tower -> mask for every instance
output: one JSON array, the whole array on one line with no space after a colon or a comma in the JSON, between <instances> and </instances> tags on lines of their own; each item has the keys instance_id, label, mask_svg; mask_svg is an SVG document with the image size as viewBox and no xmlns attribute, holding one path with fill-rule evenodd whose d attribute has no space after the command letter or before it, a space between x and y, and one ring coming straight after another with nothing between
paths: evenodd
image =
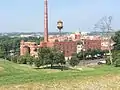
<instances>
[{"instance_id":1,"label":"tower","mask_svg":"<svg viewBox=\"0 0 120 90\"><path fill-rule=\"evenodd\" d=\"M48 0L44 0L44 42L48 42Z\"/></svg>"}]
</instances>

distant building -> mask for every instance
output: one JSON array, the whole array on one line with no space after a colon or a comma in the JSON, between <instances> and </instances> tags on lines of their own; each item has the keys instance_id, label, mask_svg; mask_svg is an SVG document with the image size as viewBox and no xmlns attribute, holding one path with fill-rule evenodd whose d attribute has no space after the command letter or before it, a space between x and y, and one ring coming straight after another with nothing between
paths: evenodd
<instances>
[{"instance_id":1,"label":"distant building","mask_svg":"<svg viewBox=\"0 0 120 90\"><path fill-rule=\"evenodd\" d=\"M88 36L87 33L81 33L83 34L78 33L74 33L70 35L62 35L62 37L59 35L50 35L49 37L48 32L48 15L47 0L44 0L45 5L44 22L44 41L39 43L41 44L39 45L38 45L34 42L25 42L22 40L20 44L20 55L25 55L26 53L30 53L31 56L36 56L37 58L37 49L44 47L51 47L49 48L53 47L57 48L59 50L64 53L65 58L68 59L69 57L69 60L74 53L78 53L85 49L85 50L94 49L108 50L108 48L109 42L108 44L106 40L105 40L99 36ZM79 41L81 41L84 43L82 44L78 44ZM28 37L31 35L27 35L25 36L24 34L24 37Z\"/></svg>"},{"instance_id":2,"label":"distant building","mask_svg":"<svg viewBox=\"0 0 120 90\"><path fill-rule=\"evenodd\" d=\"M104 37L104 38L102 38L102 40L101 40L101 50L109 50L109 44L111 49L115 48L113 46L114 45L114 42L111 40L109 41L109 39ZM111 45L110 44L111 44Z\"/></svg>"},{"instance_id":3,"label":"distant building","mask_svg":"<svg viewBox=\"0 0 120 90\"><path fill-rule=\"evenodd\" d=\"M31 34L32 35L20 35L20 37L27 37L25 38L31 37L35 37L35 36Z\"/></svg>"},{"instance_id":4,"label":"distant building","mask_svg":"<svg viewBox=\"0 0 120 90\"><path fill-rule=\"evenodd\" d=\"M93 49L97 49L101 50L101 40L92 40L86 39L85 41L84 39L84 44L85 50Z\"/></svg>"},{"instance_id":5,"label":"distant building","mask_svg":"<svg viewBox=\"0 0 120 90\"><path fill-rule=\"evenodd\" d=\"M45 7L44 11L45 9L44 18L44 41L39 43L41 44L39 45L38 45L34 42L25 42L22 40L20 44L20 55L25 55L26 53L30 53L31 56L37 56L37 49L44 47L54 47L63 52L66 58L67 56L68 58L72 56L72 54L76 52L77 46L77 41L68 41L69 40L68 37L64 36L60 37L61 36L53 37L55 36L49 37L48 34L48 14L47 10L48 12L47 4L47 0L44 0ZM74 35L74 39L78 40L80 39L80 35L76 34ZM66 40L67 38L67 41L64 41ZM27 37L29 36L28 34ZM57 42L55 41L58 40Z\"/></svg>"}]
</instances>

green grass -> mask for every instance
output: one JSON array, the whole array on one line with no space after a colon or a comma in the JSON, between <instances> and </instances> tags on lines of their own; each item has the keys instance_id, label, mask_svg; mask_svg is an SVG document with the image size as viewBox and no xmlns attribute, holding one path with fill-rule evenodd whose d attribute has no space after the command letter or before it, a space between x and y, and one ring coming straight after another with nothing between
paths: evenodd
<instances>
[{"instance_id":1,"label":"green grass","mask_svg":"<svg viewBox=\"0 0 120 90\"><path fill-rule=\"evenodd\" d=\"M44 82L53 81L69 79L74 79L78 78L81 79L85 78L89 76L98 76L110 74L120 74L120 68L117 68L113 66L109 66L105 65L97 67L94 67L94 70L88 70L86 69L82 71L74 70L68 70L62 71L58 70L57 72L53 72L57 70L48 70L38 69L34 69L31 67L26 65L25 67L25 65L21 65L17 64L7 61L0 60L0 69L2 68L2 70L0 70L0 82L0 86L4 85L15 84L20 84L32 82L34 83L35 82Z\"/></svg>"}]
</instances>

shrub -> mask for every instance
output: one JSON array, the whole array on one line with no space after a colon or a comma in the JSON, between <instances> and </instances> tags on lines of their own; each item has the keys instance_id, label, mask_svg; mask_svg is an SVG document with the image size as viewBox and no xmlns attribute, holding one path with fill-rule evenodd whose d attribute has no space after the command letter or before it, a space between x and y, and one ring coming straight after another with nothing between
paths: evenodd
<instances>
[{"instance_id":1,"label":"shrub","mask_svg":"<svg viewBox=\"0 0 120 90\"><path fill-rule=\"evenodd\" d=\"M116 67L120 67L120 59L116 59L115 63L114 63Z\"/></svg>"},{"instance_id":2,"label":"shrub","mask_svg":"<svg viewBox=\"0 0 120 90\"><path fill-rule=\"evenodd\" d=\"M27 60L25 56L20 56L19 58L18 56L17 63L22 64L26 64Z\"/></svg>"},{"instance_id":3,"label":"shrub","mask_svg":"<svg viewBox=\"0 0 120 90\"><path fill-rule=\"evenodd\" d=\"M113 62L116 67L120 67L120 50L115 50L112 52Z\"/></svg>"},{"instance_id":4,"label":"shrub","mask_svg":"<svg viewBox=\"0 0 120 90\"><path fill-rule=\"evenodd\" d=\"M74 56L69 60L69 64L73 67L74 67L79 64L80 60L76 57L78 56Z\"/></svg>"},{"instance_id":5,"label":"shrub","mask_svg":"<svg viewBox=\"0 0 120 90\"><path fill-rule=\"evenodd\" d=\"M43 65L42 60L38 58L37 57L34 61L35 66L38 68Z\"/></svg>"},{"instance_id":6,"label":"shrub","mask_svg":"<svg viewBox=\"0 0 120 90\"><path fill-rule=\"evenodd\" d=\"M30 56L28 56L27 58L26 56L26 61L28 65L33 65L33 61L34 57Z\"/></svg>"},{"instance_id":7,"label":"shrub","mask_svg":"<svg viewBox=\"0 0 120 90\"><path fill-rule=\"evenodd\" d=\"M15 56L12 56L11 59L12 62L17 63L17 58L19 57Z\"/></svg>"},{"instance_id":8,"label":"shrub","mask_svg":"<svg viewBox=\"0 0 120 90\"><path fill-rule=\"evenodd\" d=\"M11 61L12 57L13 56L7 56L6 58L7 60Z\"/></svg>"}]
</instances>

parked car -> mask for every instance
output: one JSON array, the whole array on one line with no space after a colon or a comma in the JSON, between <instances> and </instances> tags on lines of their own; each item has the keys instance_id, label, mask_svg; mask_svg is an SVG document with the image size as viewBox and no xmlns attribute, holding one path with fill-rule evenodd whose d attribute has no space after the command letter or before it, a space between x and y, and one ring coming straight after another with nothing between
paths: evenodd
<instances>
[{"instance_id":1,"label":"parked car","mask_svg":"<svg viewBox=\"0 0 120 90\"><path fill-rule=\"evenodd\" d=\"M98 65L105 64L106 64L106 61L104 60L101 61L100 62L99 60Z\"/></svg>"}]
</instances>

